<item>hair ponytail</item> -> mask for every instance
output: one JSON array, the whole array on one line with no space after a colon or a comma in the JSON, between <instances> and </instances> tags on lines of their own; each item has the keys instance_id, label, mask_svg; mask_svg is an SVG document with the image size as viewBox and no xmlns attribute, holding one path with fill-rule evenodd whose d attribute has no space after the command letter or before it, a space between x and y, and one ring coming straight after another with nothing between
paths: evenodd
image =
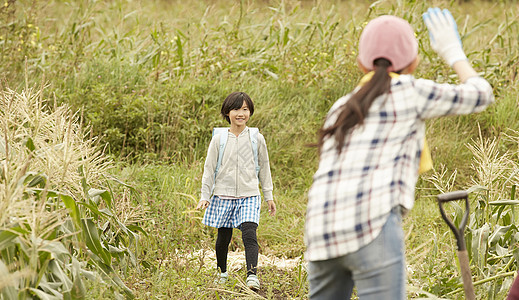
<instances>
[{"instance_id":1,"label":"hair ponytail","mask_svg":"<svg viewBox=\"0 0 519 300\"><path fill-rule=\"evenodd\" d=\"M338 116L334 124L325 128L324 125L319 131L319 137L318 146L320 151L327 136L334 136L336 141L338 153L340 153L345 142L346 137L357 124L362 125L367 114L374 100L379 96L385 93L389 92L391 79L387 71L391 64L387 59L379 58L374 61L374 74L370 81L363 86L344 104L339 109Z\"/></svg>"}]
</instances>

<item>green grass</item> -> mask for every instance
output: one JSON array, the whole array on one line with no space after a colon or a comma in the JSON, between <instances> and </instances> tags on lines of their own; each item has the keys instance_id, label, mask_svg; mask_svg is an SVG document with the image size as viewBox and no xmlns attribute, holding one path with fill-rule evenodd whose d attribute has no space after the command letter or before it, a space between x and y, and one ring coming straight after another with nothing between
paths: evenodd
<instances>
[{"instance_id":1,"label":"green grass","mask_svg":"<svg viewBox=\"0 0 519 300\"><path fill-rule=\"evenodd\" d=\"M474 66L494 87L497 103L481 114L432 120L427 122L427 137L436 170L446 169L446 178L456 169L457 174L449 189L467 188L478 174L471 168L473 155L467 147L478 135L480 126L484 138L500 136L499 151L516 151L518 143L504 139L504 133L519 128L517 70L518 3L514 1L437 1L233 1L83 1L9 1L0 11L0 71L4 74L0 86L20 90L28 77L28 86L48 82L44 97L50 100L46 109L52 110L54 103L68 105L93 127L91 137L99 137L109 156L119 163L113 174L136 188L140 193L146 214L141 225L148 234L141 236L137 256L141 264L127 270L124 280L140 299L220 299L255 298L240 283L244 276L243 268L232 274L232 282L222 290L214 286L215 266L196 258L185 260L184 256L202 249L213 249L216 232L200 223L202 212L193 210L198 200L203 163L213 127L226 125L219 115L220 104L231 91L242 90L252 96L257 110L248 125L258 127L266 138L271 162L278 213L273 219L262 212L258 235L261 254L278 257L297 258L304 254L303 239L307 192L317 165L316 150L305 146L316 141L316 132L331 104L354 87L361 75L356 65L356 41L366 21L380 14L393 14L406 18L416 30L422 61L415 75L451 83L457 80L453 73L430 48L428 36L420 16L430 6L448 7L456 18L465 49ZM424 176L419 179L415 207L405 220L407 258L409 265L409 298L419 298L421 290L441 297L463 299L462 293L447 294L457 290L461 281L456 263L455 240L441 218L434 197L439 190ZM307 299L306 273L301 265L293 270L277 269L270 266L258 271L263 287L258 296L270 299ZM96 291L97 282L89 289L91 298L104 298L109 290ZM230 248L244 249L237 231ZM477 295L487 299L488 285L476 287ZM510 197L509 182L502 197ZM24 74L26 56L28 73Z\"/></svg>"}]
</instances>

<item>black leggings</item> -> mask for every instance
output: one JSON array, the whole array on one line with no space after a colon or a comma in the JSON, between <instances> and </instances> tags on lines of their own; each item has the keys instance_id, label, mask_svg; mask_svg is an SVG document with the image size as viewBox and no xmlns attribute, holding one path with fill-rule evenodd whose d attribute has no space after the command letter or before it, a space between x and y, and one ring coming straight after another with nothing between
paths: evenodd
<instances>
[{"instance_id":1,"label":"black leggings","mask_svg":"<svg viewBox=\"0 0 519 300\"><path fill-rule=\"evenodd\" d=\"M242 236L245 252L247 271L247 275L256 274L257 268L259 247L257 241L256 231L258 225L253 222L245 222L241 224ZM227 272L227 261L228 247L232 237L232 228L218 228L218 234L215 247L216 249L217 265L221 272Z\"/></svg>"}]
</instances>

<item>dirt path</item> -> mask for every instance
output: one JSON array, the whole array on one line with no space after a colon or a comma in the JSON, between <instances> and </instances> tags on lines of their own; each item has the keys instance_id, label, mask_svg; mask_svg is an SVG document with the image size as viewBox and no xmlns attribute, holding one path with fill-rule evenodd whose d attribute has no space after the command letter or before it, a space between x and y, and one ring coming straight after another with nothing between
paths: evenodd
<instances>
[{"instance_id":1,"label":"dirt path","mask_svg":"<svg viewBox=\"0 0 519 300\"><path fill-rule=\"evenodd\" d=\"M286 258L281 258L259 254L258 261L258 267L270 266L274 266L279 269L293 269L299 265L302 261L302 257L298 257L290 259ZM214 250L206 249L200 249L200 250L187 254L182 254L179 250L176 254L182 256L186 259L203 258L204 268L213 268L216 264L216 255ZM228 270L235 271L245 267L245 255L244 251L236 250L238 251L228 252ZM305 262L302 263L306 266Z\"/></svg>"}]
</instances>

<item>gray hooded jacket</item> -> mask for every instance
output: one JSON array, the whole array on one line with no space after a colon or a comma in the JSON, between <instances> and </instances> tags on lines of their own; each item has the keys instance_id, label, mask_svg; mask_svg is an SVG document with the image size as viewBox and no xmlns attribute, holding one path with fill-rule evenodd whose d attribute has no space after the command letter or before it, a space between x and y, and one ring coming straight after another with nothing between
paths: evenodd
<instances>
[{"instance_id":1,"label":"gray hooded jacket","mask_svg":"<svg viewBox=\"0 0 519 300\"><path fill-rule=\"evenodd\" d=\"M228 136L220 168L216 178L216 182L213 194L218 196L239 197L247 197L260 195L259 184L260 182L265 201L273 200L273 186L266 143L265 139L261 133L258 134L258 163L260 167L259 175L256 175L252 146L249 135L249 128L247 127L237 136L228 131ZM211 191L215 180L214 173L216 168L218 156L220 135L214 135L209 146L204 168L201 191L201 200L210 201Z\"/></svg>"}]
</instances>

